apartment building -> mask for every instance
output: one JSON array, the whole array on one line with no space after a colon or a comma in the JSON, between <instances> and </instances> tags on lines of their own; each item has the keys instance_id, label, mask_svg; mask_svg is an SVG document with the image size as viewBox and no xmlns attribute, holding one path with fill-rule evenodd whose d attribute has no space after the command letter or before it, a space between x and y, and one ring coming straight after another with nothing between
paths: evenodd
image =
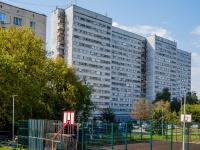
<instances>
[{"instance_id":1,"label":"apartment building","mask_svg":"<svg viewBox=\"0 0 200 150\"><path fill-rule=\"evenodd\" d=\"M111 27L112 19L108 17L101 15L79 7L74 5L73 5L68 8L64 10L62 9L57 9L51 13L51 17L52 21L51 28L51 45L52 57L64 57L67 63L75 68L78 74L81 78L85 78L94 88L94 94L92 95L92 99L97 105L99 109L107 108L110 104L110 98L111 76L111 37Z\"/></svg>"},{"instance_id":2,"label":"apartment building","mask_svg":"<svg viewBox=\"0 0 200 150\"><path fill-rule=\"evenodd\" d=\"M119 119L129 117L129 113L132 107L132 103L139 98L146 98L151 101L155 100L156 92L161 91L165 86L169 88L172 96L177 98L180 90L178 84L186 86L187 91L190 91L191 72L191 54L182 50L177 49L177 43L155 35L145 37L117 28L112 26L112 18L93 12L75 5L72 5L65 9L56 8L51 15L51 50L52 58L63 57L67 63L75 68L79 76L86 79L94 88L94 92L92 98L98 108L95 112L98 115L100 110L110 106L115 112Z\"/></svg>"},{"instance_id":3,"label":"apartment building","mask_svg":"<svg viewBox=\"0 0 200 150\"><path fill-rule=\"evenodd\" d=\"M18 26L22 26L26 25L32 27L32 28L35 32L37 36L39 36L44 40L42 41L46 42L46 15L37 13L32 11L21 8L14 6L1 2L0 3L0 26L4 27L2 28L6 28L9 26L14 25Z\"/></svg>"},{"instance_id":4,"label":"apartment building","mask_svg":"<svg viewBox=\"0 0 200 150\"><path fill-rule=\"evenodd\" d=\"M180 91L177 91L177 99L180 99L180 97L183 97L185 91L186 92L191 92L191 53L178 49L177 48L176 62L177 66L176 75L177 89Z\"/></svg>"},{"instance_id":5,"label":"apartment building","mask_svg":"<svg viewBox=\"0 0 200 150\"><path fill-rule=\"evenodd\" d=\"M182 50L177 49L177 43L155 35L153 35L146 38L147 40L147 44L146 51L147 55L146 64L146 98L152 101L155 100L155 94L158 92L162 91L163 88L168 87L171 94L171 99L176 98L180 99L180 91L181 91L186 90L186 92L190 92L191 90L191 53L186 52ZM180 86L182 89L180 90Z\"/></svg>"},{"instance_id":6,"label":"apartment building","mask_svg":"<svg viewBox=\"0 0 200 150\"><path fill-rule=\"evenodd\" d=\"M145 49L146 42L144 37L118 28L112 27L112 39L111 62L111 90L110 88L111 94L111 106L116 113L116 115L120 118L124 118L125 116L129 116L129 113L132 108L132 105L133 101L138 99L142 97L142 92L141 81L142 75L141 71L142 65L142 53Z\"/></svg>"}]
</instances>

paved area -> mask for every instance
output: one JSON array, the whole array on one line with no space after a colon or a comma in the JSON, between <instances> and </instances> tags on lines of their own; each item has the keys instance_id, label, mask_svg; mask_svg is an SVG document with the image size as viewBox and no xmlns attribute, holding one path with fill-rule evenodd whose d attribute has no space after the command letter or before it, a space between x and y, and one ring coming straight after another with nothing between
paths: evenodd
<instances>
[{"instance_id":1,"label":"paved area","mask_svg":"<svg viewBox=\"0 0 200 150\"><path fill-rule=\"evenodd\" d=\"M128 150L150 150L150 143L148 142L140 142L142 143L138 143L128 144L127 147ZM153 141L152 146L152 150L170 150L171 144L170 146L170 142L166 141ZM92 146L94 147L87 147L86 150L111 150L111 147L109 146L102 146L98 147ZM174 142L172 146L172 150L182 150L182 142ZM200 150L200 143L191 143L189 145L189 149L187 150ZM115 145L114 148L114 150L125 150L125 145ZM185 145L186 147L185 148L188 146L186 145Z\"/></svg>"},{"instance_id":2,"label":"paved area","mask_svg":"<svg viewBox=\"0 0 200 150\"><path fill-rule=\"evenodd\" d=\"M153 141L152 146L152 150L170 150L170 142L166 141ZM150 150L150 143L146 143L148 142L144 143L140 143L128 144L128 145L127 149L130 150ZM190 143L189 146L189 150L200 150L200 143ZM180 142L174 142L172 146L172 149L175 150L181 150L182 146L182 143ZM116 145L115 147L114 145L114 150L123 150L125 149L124 145ZM109 148L105 150L110 150L110 148Z\"/></svg>"}]
</instances>

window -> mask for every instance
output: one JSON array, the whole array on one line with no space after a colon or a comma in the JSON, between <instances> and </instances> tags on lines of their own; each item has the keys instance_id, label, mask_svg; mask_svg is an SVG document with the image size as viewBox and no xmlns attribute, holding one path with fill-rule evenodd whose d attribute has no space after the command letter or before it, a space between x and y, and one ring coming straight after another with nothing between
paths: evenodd
<instances>
[{"instance_id":1,"label":"window","mask_svg":"<svg viewBox=\"0 0 200 150\"><path fill-rule=\"evenodd\" d=\"M6 21L6 15L5 14L1 14L0 12L0 21Z\"/></svg>"},{"instance_id":2,"label":"window","mask_svg":"<svg viewBox=\"0 0 200 150\"><path fill-rule=\"evenodd\" d=\"M20 18L14 17L14 24L17 25L22 26L22 19Z\"/></svg>"},{"instance_id":3,"label":"window","mask_svg":"<svg viewBox=\"0 0 200 150\"><path fill-rule=\"evenodd\" d=\"M34 31L36 27L36 23L34 22L30 22L30 28L31 26Z\"/></svg>"}]
</instances>

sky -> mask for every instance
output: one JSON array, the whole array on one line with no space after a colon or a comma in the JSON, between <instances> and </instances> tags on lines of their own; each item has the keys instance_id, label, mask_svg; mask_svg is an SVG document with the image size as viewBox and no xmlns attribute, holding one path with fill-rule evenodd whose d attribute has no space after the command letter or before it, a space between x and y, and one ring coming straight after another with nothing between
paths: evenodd
<instances>
[{"instance_id":1,"label":"sky","mask_svg":"<svg viewBox=\"0 0 200 150\"><path fill-rule=\"evenodd\" d=\"M0 0L2 2L33 11L43 14L47 15L47 49L50 49L50 30L51 12L56 9L56 7L62 8L66 8L72 4L75 4L86 9L90 10L103 15L107 15L108 17L112 18L113 22L113 26L127 30L143 36L148 36L154 34L177 42L177 46L178 48L191 53L192 57L191 81L191 91L195 91L199 99L200 99L200 36L200 0L137 0L33 0Z\"/></svg>"}]
</instances>

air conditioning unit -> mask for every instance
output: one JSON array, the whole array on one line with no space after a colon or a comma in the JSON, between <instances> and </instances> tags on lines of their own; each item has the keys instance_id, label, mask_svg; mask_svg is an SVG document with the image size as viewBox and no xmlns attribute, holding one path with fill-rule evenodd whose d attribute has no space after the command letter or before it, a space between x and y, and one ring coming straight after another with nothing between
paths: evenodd
<instances>
[{"instance_id":1,"label":"air conditioning unit","mask_svg":"<svg viewBox=\"0 0 200 150\"><path fill-rule=\"evenodd\" d=\"M4 24L5 22L6 21L1 21L1 24Z\"/></svg>"}]
</instances>

